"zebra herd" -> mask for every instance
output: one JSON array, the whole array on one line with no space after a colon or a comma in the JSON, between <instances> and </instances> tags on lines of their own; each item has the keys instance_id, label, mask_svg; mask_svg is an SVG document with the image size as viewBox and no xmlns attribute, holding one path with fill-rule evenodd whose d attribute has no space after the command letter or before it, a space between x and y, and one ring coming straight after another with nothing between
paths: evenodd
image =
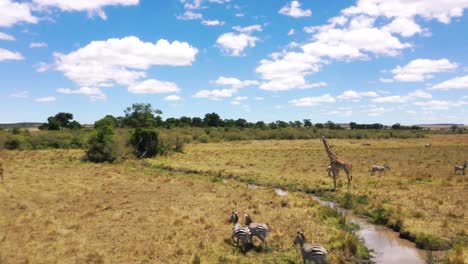
<instances>
[{"instance_id":1,"label":"zebra herd","mask_svg":"<svg viewBox=\"0 0 468 264\"><path fill-rule=\"evenodd\" d=\"M267 225L263 223L254 223L250 215L245 213L245 226L239 223L238 211L232 211L230 222L234 224L231 237L237 248L240 244L243 252L246 252L248 247L253 244L253 237L259 238L265 247L267 244L267 240L269 229ZM308 244L303 233L298 231L293 243L295 245L299 244L301 248L301 253L304 263L311 261L318 264L327 263L327 250L323 246L309 243Z\"/></svg>"}]
</instances>

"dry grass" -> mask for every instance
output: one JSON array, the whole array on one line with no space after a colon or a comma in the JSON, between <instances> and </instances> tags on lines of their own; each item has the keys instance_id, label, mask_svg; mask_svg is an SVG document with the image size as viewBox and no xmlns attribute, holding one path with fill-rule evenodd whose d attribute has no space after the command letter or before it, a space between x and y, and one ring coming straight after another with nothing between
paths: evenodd
<instances>
[{"instance_id":1,"label":"dry grass","mask_svg":"<svg viewBox=\"0 0 468 264\"><path fill-rule=\"evenodd\" d=\"M151 169L142 162L134 161L114 165L81 163L82 151L50 151L13 151L0 153L5 159L5 184L0 185L0 263L190 263L198 257L204 263L300 263L300 255L297 248L291 246L296 230L303 230L311 241L321 243L329 249L331 263L342 263L352 260L353 255L364 253L352 250L357 242L346 232L338 228L340 219L324 215L323 209L305 194L292 193L282 198L269 188L247 189L245 185L231 181L226 183L204 176L167 172ZM265 250L252 250L244 255L232 245L229 239L232 226L227 221L233 207L242 212L249 212L255 220L268 223L272 229L269 248ZM191 152L198 146L191 146Z\"/></svg>"},{"instance_id":2,"label":"dry grass","mask_svg":"<svg viewBox=\"0 0 468 264\"><path fill-rule=\"evenodd\" d=\"M448 242L464 241L465 246L468 240L466 227L467 220L468 176L454 176L453 171L453 164L461 164L468 159L468 135L434 135L423 139L408 139L366 140L371 146L362 146L363 141L334 139L330 140L333 148L341 157L353 163L354 189L350 192L354 197L366 195L369 201L368 205L355 207L357 213L368 214L376 208L383 208L390 216L389 225L397 222L413 235L430 234ZM320 140L300 140L296 141L251 141L209 144L188 144L184 154L177 154L166 158L154 160L154 164L173 168L216 172L229 176L235 176L242 180L268 185L288 186L294 189L314 190L318 191L332 188L332 179L327 177L326 169L328 158ZM386 175L370 176L369 169L374 164L389 164L392 170ZM331 199L342 200L345 192L345 178L342 171L343 187L336 193L326 193ZM432 147L424 148L425 143L432 143ZM468 250L465 249L465 256L468 256Z\"/></svg>"}]
</instances>

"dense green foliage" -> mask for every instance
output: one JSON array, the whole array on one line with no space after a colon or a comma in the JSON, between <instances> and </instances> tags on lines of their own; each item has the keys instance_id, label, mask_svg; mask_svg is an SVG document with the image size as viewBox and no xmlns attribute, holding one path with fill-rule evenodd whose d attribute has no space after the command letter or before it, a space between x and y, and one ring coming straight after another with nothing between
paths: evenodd
<instances>
[{"instance_id":1,"label":"dense green foliage","mask_svg":"<svg viewBox=\"0 0 468 264\"><path fill-rule=\"evenodd\" d=\"M99 163L104 162L113 162L117 157L116 153L116 149L114 137L114 129L110 126L103 126L98 129L96 133L92 135L88 143L88 146L86 152L86 158L90 161Z\"/></svg>"},{"instance_id":2,"label":"dense green foliage","mask_svg":"<svg viewBox=\"0 0 468 264\"><path fill-rule=\"evenodd\" d=\"M39 127L40 130L62 130L66 128L73 129L79 129L81 128L81 124L75 120L73 120L73 114L69 113L61 112L54 116L50 116L47 120L49 122L41 124Z\"/></svg>"},{"instance_id":3,"label":"dense green foliage","mask_svg":"<svg viewBox=\"0 0 468 264\"><path fill-rule=\"evenodd\" d=\"M132 134L130 142L134 149L134 153L137 158L148 158L153 157L157 155L159 150L159 136L158 132L154 129L142 128L137 128Z\"/></svg>"}]
</instances>

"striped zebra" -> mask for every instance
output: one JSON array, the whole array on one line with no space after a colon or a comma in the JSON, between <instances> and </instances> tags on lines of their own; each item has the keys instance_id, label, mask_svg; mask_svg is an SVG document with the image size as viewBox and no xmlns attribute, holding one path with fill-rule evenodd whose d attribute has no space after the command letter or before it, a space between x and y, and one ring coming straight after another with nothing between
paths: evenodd
<instances>
[{"instance_id":1,"label":"striped zebra","mask_svg":"<svg viewBox=\"0 0 468 264\"><path fill-rule=\"evenodd\" d=\"M298 231L294 241L294 245L300 244L301 248L301 252L304 264L308 262L310 262L318 264L326 264L327 262L327 251L324 247L320 245L316 245L309 243L306 242L306 239L303 233Z\"/></svg>"},{"instance_id":2,"label":"striped zebra","mask_svg":"<svg viewBox=\"0 0 468 264\"><path fill-rule=\"evenodd\" d=\"M465 160L464 165L455 165L454 168L454 172L456 175L458 171L462 171L462 174L465 175L465 170L468 166L468 161L466 161Z\"/></svg>"},{"instance_id":3,"label":"striped zebra","mask_svg":"<svg viewBox=\"0 0 468 264\"><path fill-rule=\"evenodd\" d=\"M245 214L245 224L247 225L251 232L252 236L255 236L259 238L266 247L266 242L269 230L267 225L263 223L253 223L251 216L249 214Z\"/></svg>"},{"instance_id":4,"label":"striped zebra","mask_svg":"<svg viewBox=\"0 0 468 264\"><path fill-rule=\"evenodd\" d=\"M386 175L386 171L391 169L390 168L388 165L379 166L377 165L373 165L371 168L371 175L375 175L375 172L378 171L379 173L384 172Z\"/></svg>"},{"instance_id":5,"label":"striped zebra","mask_svg":"<svg viewBox=\"0 0 468 264\"><path fill-rule=\"evenodd\" d=\"M236 245L237 248L239 246L239 242L241 243L243 252L246 252L247 248L247 245L251 244L251 240L252 236L250 229L247 227L242 226L238 221L239 219L237 211L233 211L231 216L230 218L230 222L234 224L234 225L231 237L232 240Z\"/></svg>"}]
</instances>

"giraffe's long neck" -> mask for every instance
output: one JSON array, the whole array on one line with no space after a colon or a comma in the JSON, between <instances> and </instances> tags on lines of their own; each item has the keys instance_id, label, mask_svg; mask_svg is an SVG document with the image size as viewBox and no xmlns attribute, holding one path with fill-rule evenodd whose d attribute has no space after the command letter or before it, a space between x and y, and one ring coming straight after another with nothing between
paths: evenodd
<instances>
[{"instance_id":1,"label":"giraffe's long neck","mask_svg":"<svg viewBox=\"0 0 468 264\"><path fill-rule=\"evenodd\" d=\"M338 158L337 154L333 152L333 151L329 145L326 139L326 138L323 137L322 139L324 146L331 161L336 160Z\"/></svg>"}]
</instances>

